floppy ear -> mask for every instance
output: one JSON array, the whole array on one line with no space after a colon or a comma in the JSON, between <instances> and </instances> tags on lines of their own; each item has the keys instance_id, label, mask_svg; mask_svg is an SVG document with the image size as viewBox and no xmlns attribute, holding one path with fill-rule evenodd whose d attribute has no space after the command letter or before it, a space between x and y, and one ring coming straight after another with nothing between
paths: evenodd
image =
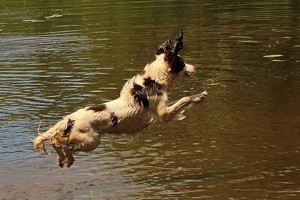
<instances>
[{"instance_id":1,"label":"floppy ear","mask_svg":"<svg viewBox=\"0 0 300 200\"><path fill-rule=\"evenodd\" d=\"M180 34L176 37L176 42L174 46L174 54L177 55L179 51L183 49L183 33L181 30Z\"/></svg>"},{"instance_id":2,"label":"floppy ear","mask_svg":"<svg viewBox=\"0 0 300 200\"><path fill-rule=\"evenodd\" d=\"M173 51L173 44L171 40L168 40L159 46L158 47L156 54L159 55L163 53L164 53L168 52Z\"/></svg>"}]
</instances>

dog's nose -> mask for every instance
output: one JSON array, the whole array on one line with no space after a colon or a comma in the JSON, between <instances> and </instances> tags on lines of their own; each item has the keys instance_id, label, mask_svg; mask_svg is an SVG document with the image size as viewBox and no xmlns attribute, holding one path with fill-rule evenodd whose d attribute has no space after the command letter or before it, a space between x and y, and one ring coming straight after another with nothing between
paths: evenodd
<instances>
[{"instance_id":1,"label":"dog's nose","mask_svg":"<svg viewBox=\"0 0 300 200\"><path fill-rule=\"evenodd\" d=\"M188 64L187 63L185 64L186 68L185 74L189 76L194 74L196 70L196 67L194 65Z\"/></svg>"},{"instance_id":2,"label":"dog's nose","mask_svg":"<svg viewBox=\"0 0 300 200\"><path fill-rule=\"evenodd\" d=\"M193 71L196 71L196 66L192 65L191 66Z\"/></svg>"}]
</instances>

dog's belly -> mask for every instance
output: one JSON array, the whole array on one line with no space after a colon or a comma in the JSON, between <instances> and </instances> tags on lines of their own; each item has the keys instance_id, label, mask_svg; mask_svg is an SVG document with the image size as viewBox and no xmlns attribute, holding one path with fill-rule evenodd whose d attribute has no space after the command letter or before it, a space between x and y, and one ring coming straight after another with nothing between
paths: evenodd
<instances>
[{"instance_id":1,"label":"dog's belly","mask_svg":"<svg viewBox=\"0 0 300 200\"><path fill-rule=\"evenodd\" d=\"M85 108L77 111L65 117L69 119L74 120L74 124L72 128L72 132L81 133L90 133L91 131L99 134L108 133L113 133L117 134L126 133L134 133L142 130L146 128L152 120L152 117L147 110L144 109L139 106L130 106L119 103L111 105L110 106L110 102L105 104L105 109L100 111L88 110Z\"/></svg>"},{"instance_id":2,"label":"dog's belly","mask_svg":"<svg viewBox=\"0 0 300 200\"><path fill-rule=\"evenodd\" d=\"M121 98L105 103L106 109L105 111L111 113L112 118L113 122L111 126L105 127L102 128L101 133L117 133L115 134L124 133L134 133L139 131L142 130L147 127L152 120L152 117L147 109L144 109L143 107L133 100L129 99L124 99Z\"/></svg>"},{"instance_id":3,"label":"dog's belly","mask_svg":"<svg viewBox=\"0 0 300 200\"><path fill-rule=\"evenodd\" d=\"M140 131L144 129L152 122L152 118L149 116L147 116L143 115L145 116L132 117L128 117L125 119L120 119L116 125L112 127L107 128L101 131L104 133L114 133L118 134L125 133L134 133Z\"/></svg>"}]
</instances>

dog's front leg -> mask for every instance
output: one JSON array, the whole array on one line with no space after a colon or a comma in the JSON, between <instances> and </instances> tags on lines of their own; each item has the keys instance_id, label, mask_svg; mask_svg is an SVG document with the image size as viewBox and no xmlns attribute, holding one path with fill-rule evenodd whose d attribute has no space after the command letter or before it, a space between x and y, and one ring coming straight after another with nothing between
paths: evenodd
<instances>
[{"instance_id":1,"label":"dog's front leg","mask_svg":"<svg viewBox=\"0 0 300 200\"><path fill-rule=\"evenodd\" d=\"M208 93L209 92L205 91L199 94L186 97L184 97L182 98L172 105L171 106L163 105L160 106L160 110L158 110L159 116L161 121L165 123L171 121L174 117L175 116L181 112L181 110L187 106L192 103L201 103L207 97Z\"/></svg>"}]
</instances>

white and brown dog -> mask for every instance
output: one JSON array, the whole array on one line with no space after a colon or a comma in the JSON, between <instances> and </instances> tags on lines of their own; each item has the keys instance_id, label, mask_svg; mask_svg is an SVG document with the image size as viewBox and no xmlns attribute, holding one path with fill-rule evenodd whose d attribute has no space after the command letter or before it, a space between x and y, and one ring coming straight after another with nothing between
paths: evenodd
<instances>
[{"instance_id":1,"label":"white and brown dog","mask_svg":"<svg viewBox=\"0 0 300 200\"><path fill-rule=\"evenodd\" d=\"M195 67L184 62L182 57L177 54L183 47L183 32L176 39L174 44L170 39L158 47L154 61L146 65L143 73L135 76L126 82L120 93L120 97L112 101L97 105L86 107L66 116L60 121L43 134L39 134L33 141L35 149L42 149L48 154L43 141L49 140L58 155L58 166L63 167L65 163L69 167L73 164L74 160L73 153L79 151L89 152L97 148L100 143L100 136L107 133L121 134L122 133L134 133L144 129L153 121L158 120L163 123L171 121L173 119L180 119L183 108L192 103L200 103L206 98L207 92L205 91L197 95L182 98L172 105L169 106L168 97L168 92L175 78L179 76L189 76L195 73Z\"/></svg>"}]
</instances>

